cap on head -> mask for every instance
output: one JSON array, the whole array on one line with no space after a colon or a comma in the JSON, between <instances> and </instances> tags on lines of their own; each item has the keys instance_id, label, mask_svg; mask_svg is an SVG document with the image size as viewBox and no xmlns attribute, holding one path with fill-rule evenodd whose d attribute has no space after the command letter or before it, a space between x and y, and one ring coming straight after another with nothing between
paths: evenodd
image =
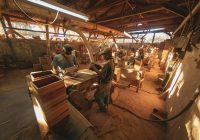
<instances>
[{"instance_id":1,"label":"cap on head","mask_svg":"<svg viewBox=\"0 0 200 140\"><path fill-rule=\"evenodd\" d=\"M71 53L73 49L72 48L69 44L65 44L64 47L65 52L67 53Z\"/></svg>"},{"instance_id":2,"label":"cap on head","mask_svg":"<svg viewBox=\"0 0 200 140\"><path fill-rule=\"evenodd\" d=\"M104 55L106 59L112 59L112 53L111 49L107 48L105 50L101 51L99 55Z\"/></svg>"}]
</instances>

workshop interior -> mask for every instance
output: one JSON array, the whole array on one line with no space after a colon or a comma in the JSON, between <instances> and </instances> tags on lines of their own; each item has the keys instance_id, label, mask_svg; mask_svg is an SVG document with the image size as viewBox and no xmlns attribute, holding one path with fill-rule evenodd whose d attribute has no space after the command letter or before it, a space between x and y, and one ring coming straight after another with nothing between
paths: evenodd
<instances>
[{"instance_id":1,"label":"workshop interior","mask_svg":"<svg viewBox=\"0 0 200 140\"><path fill-rule=\"evenodd\" d=\"M7 140L200 140L200 18L200 0L0 0L0 140Z\"/></svg>"}]
</instances>

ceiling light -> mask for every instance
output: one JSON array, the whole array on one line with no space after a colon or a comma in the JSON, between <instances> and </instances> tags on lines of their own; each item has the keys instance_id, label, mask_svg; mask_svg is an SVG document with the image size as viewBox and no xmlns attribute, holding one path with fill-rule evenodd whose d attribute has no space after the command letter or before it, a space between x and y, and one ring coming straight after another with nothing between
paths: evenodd
<instances>
[{"instance_id":1,"label":"ceiling light","mask_svg":"<svg viewBox=\"0 0 200 140\"><path fill-rule=\"evenodd\" d=\"M138 23L137 26L142 26L143 24L142 23Z\"/></svg>"},{"instance_id":2,"label":"ceiling light","mask_svg":"<svg viewBox=\"0 0 200 140\"><path fill-rule=\"evenodd\" d=\"M72 8L72 10L69 10L65 8L59 7L61 6L57 6L53 4L50 3L54 3L48 0L43 0L45 1L39 0L26 0L35 4L37 4L48 8L64 13L75 17L88 21L89 19L86 15L77 13L78 12L74 12Z\"/></svg>"},{"instance_id":3,"label":"ceiling light","mask_svg":"<svg viewBox=\"0 0 200 140\"><path fill-rule=\"evenodd\" d=\"M128 33L125 31L124 30L124 35L130 38L132 38L132 36Z\"/></svg>"}]
</instances>

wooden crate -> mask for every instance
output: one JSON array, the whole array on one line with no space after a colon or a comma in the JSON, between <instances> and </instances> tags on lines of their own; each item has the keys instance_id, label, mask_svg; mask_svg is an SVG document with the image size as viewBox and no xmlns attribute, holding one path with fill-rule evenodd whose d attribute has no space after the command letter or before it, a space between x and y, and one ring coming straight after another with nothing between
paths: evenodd
<instances>
[{"instance_id":1,"label":"wooden crate","mask_svg":"<svg viewBox=\"0 0 200 140\"><path fill-rule=\"evenodd\" d=\"M31 72L30 74L32 82L33 81L39 80L49 76L53 74L53 72L49 70L47 71L43 71Z\"/></svg>"},{"instance_id":2,"label":"wooden crate","mask_svg":"<svg viewBox=\"0 0 200 140\"><path fill-rule=\"evenodd\" d=\"M42 71L42 65L40 64L33 64L33 70L36 71Z\"/></svg>"},{"instance_id":3,"label":"wooden crate","mask_svg":"<svg viewBox=\"0 0 200 140\"><path fill-rule=\"evenodd\" d=\"M51 70L52 68L53 67L49 64L44 64L46 65L42 65L42 70L47 71L47 70Z\"/></svg>"},{"instance_id":4,"label":"wooden crate","mask_svg":"<svg viewBox=\"0 0 200 140\"><path fill-rule=\"evenodd\" d=\"M65 87L64 85L64 81L62 80L58 77L54 75L48 77L35 81L32 82L33 90L34 88L35 93L41 96L43 96L51 92L54 92L61 88Z\"/></svg>"},{"instance_id":5,"label":"wooden crate","mask_svg":"<svg viewBox=\"0 0 200 140\"><path fill-rule=\"evenodd\" d=\"M48 64L47 59L44 57L39 57L39 63L42 65Z\"/></svg>"},{"instance_id":6,"label":"wooden crate","mask_svg":"<svg viewBox=\"0 0 200 140\"><path fill-rule=\"evenodd\" d=\"M49 56L45 56L43 57L39 57L39 61L41 65L51 65L52 60L51 59Z\"/></svg>"},{"instance_id":7,"label":"wooden crate","mask_svg":"<svg viewBox=\"0 0 200 140\"><path fill-rule=\"evenodd\" d=\"M68 97L67 97L66 93L66 89L64 88L59 89L58 91L54 92L52 92L48 94L45 96L38 96L36 93L35 97L37 97L38 101L42 107L44 109L42 110L47 110L52 107L61 102L65 100L66 101Z\"/></svg>"},{"instance_id":8,"label":"wooden crate","mask_svg":"<svg viewBox=\"0 0 200 140\"><path fill-rule=\"evenodd\" d=\"M46 134L49 130L49 129L53 127L62 120L68 117L69 115L68 109L67 98L66 89L64 85L64 81L62 80L58 77L54 75L49 75L49 76L38 79L37 80L37 76L43 76L47 74L49 74L49 72L45 72L47 73L38 73L35 75L36 81L30 81L30 77L28 83L32 90L31 92L31 96L33 103L34 109L37 119L42 134L42 136L44 132Z\"/></svg>"}]
</instances>

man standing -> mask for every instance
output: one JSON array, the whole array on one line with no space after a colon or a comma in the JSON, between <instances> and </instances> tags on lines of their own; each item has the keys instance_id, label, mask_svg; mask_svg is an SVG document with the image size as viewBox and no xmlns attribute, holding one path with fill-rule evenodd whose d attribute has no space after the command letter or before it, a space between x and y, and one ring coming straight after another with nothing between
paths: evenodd
<instances>
[{"instance_id":1,"label":"man standing","mask_svg":"<svg viewBox=\"0 0 200 140\"><path fill-rule=\"evenodd\" d=\"M53 70L55 73L59 73L59 68L63 70L66 68L73 67L73 66L77 66L78 64L75 56L73 55L72 54L72 50L73 50L71 46L67 44L65 45L64 46L64 52L61 53L56 55L53 60L52 62Z\"/></svg>"},{"instance_id":2,"label":"man standing","mask_svg":"<svg viewBox=\"0 0 200 140\"><path fill-rule=\"evenodd\" d=\"M105 51L100 52L100 56L103 56L104 63L105 62L103 67L99 71L96 67L95 64L91 64L91 68L99 75L100 79L100 84L95 94L95 99L99 106L99 108L101 112L105 112L107 111L107 107L109 103L110 93L111 92L112 80L114 76L114 60L112 58L112 51L109 49L103 50Z\"/></svg>"}]
</instances>

